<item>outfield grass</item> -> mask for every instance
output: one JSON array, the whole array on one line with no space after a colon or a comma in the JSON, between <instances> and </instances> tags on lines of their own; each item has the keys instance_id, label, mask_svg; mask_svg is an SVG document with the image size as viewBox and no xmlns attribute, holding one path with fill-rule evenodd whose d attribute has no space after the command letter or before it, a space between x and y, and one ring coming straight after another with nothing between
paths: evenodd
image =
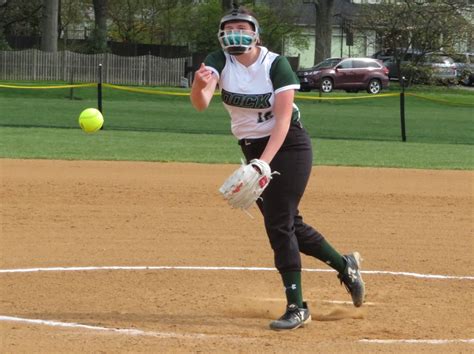
<instances>
[{"instance_id":1,"label":"outfield grass","mask_svg":"<svg viewBox=\"0 0 474 354\"><path fill-rule=\"evenodd\" d=\"M93 135L84 134L78 127L77 118L82 109L97 106L95 88L74 89L72 101L69 89L51 90L24 90L0 89L0 157L27 158L174 161L190 161L212 163L239 163L241 152L229 132L229 118L217 96L207 112L197 113L191 106L187 97L140 94L108 89L104 89L104 103L105 129ZM316 149L314 164L333 165L404 167L410 168L473 169L472 146L474 133L472 92L450 89L419 90L414 88L412 92L424 97L406 97L406 119L408 143L400 142L399 97L390 97L337 101L311 101L298 99L297 103L301 110L304 124L312 137ZM337 92L326 97L348 97L345 93ZM175 88L159 88L163 90L184 92Z\"/></svg>"},{"instance_id":2,"label":"outfield grass","mask_svg":"<svg viewBox=\"0 0 474 354\"><path fill-rule=\"evenodd\" d=\"M36 128L20 128L2 127L0 131L0 156L6 158L26 158L80 160L120 160L143 161L167 161L213 163L240 163L241 151L234 138L229 135L217 135L152 132L118 131L103 131L93 134L87 134L78 129ZM428 169L473 169L474 161L471 145L453 144L437 144L325 139L312 138L315 150L314 165L393 167Z\"/></svg>"},{"instance_id":3,"label":"outfield grass","mask_svg":"<svg viewBox=\"0 0 474 354\"><path fill-rule=\"evenodd\" d=\"M187 133L229 134L229 118L217 96L207 111L199 113L192 108L188 97L156 95L119 91L107 88L103 92L104 99L103 106L107 129ZM401 140L399 97L383 97L373 96L373 98L335 101L297 100L305 126L312 137L339 139L382 140L397 141ZM458 90L447 90L443 93L431 92L415 92L436 101L410 96L406 97L406 116L407 138L412 142L447 143L460 143L471 144L474 133L472 93ZM72 100L68 99L70 94L69 89L49 90L24 90L0 89L0 106L2 110L0 117L0 126L37 127L77 127L77 117L83 109L97 106L96 88L75 88ZM344 93L337 92L323 97L336 98L349 96ZM315 93L298 95L316 97ZM183 90L165 88L169 90L183 92ZM365 96L360 94L354 97Z\"/></svg>"}]
</instances>

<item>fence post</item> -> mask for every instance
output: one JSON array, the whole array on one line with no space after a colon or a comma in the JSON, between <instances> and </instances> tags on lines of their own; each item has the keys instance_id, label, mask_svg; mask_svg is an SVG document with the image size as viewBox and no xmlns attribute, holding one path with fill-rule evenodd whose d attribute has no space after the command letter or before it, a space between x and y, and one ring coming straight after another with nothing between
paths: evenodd
<instances>
[{"instance_id":1,"label":"fence post","mask_svg":"<svg viewBox=\"0 0 474 354\"><path fill-rule=\"evenodd\" d=\"M151 53L150 51L146 57L146 85L149 86L151 85Z\"/></svg>"},{"instance_id":2,"label":"fence post","mask_svg":"<svg viewBox=\"0 0 474 354\"><path fill-rule=\"evenodd\" d=\"M98 82L97 86L98 90L98 110L102 113L103 113L102 104L102 64L100 63L98 67ZM101 130L103 129L103 125L102 124Z\"/></svg>"},{"instance_id":3,"label":"fence post","mask_svg":"<svg viewBox=\"0 0 474 354\"><path fill-rule=\"evenodd\" d=\"M105 55L105 79L106 83L109 82L109 53L106 52Z\"/></svg>"},{"instance_id":4,"label":"fence post","mask_svg":"<svg viewBox=\"0 0 474 354\"><path fill-rule=\"evenodd\" d=\"M402 77L400 81L401 86L400 101L400 111L401 127L401 131L402 141L406 143L406 138L405 117L405 77Z\"/></svg>"},{"instance_id":5,"label":"fence post","mask_svg":"<svg viewBox=\"0 0 474 354\"><path fill-rule=\"evenodd\" d=\"M0 60L1 69L1 73L2 75L0 77L2 80L6 80L6 64L7 66L6 59L6 53L5 51L1 51L2 60Z\"/></svg>"},{"instance_id":6,"label":"fence post","mask_svg":"<svg viewBox=\"0 0 474 354\"><path fill-rule=\"evenodd\" d=\"M34 49L32 55L33 53L33 78L34 82L36 80L37 68L37 51L38 50Z\"/></svg>"},{"instance_id":7,"label":"fence post","mask_svg":"<svg viewBox=\"0 0 474 354\"><path fill-rule=\"evenodd\" d=\"M61 55L62 61L62 75L61 80L65 82L66 82L67 78L67 76L66 71L67 73L66 66L66 61L67 63L66 56L66 50L63 50L62 53L62 57Z\"/></svg>"},{"instance_id":8,"label":"fence post","mask_svg":"<svg viewBox=\"0 0 474 354\"><path fill-rule=\"evenodd\" d=\"M70 73L70 85L73 85L74 83L74 68L71 68ZM74 98L74 89L72 86L70 89L70 100L73 100Z\"/></svg>"}]
</instances>

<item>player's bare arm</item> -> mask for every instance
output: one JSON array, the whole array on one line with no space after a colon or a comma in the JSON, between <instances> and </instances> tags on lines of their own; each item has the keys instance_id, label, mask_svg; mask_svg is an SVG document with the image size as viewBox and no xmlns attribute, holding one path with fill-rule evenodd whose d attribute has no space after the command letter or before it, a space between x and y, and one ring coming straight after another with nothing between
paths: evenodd
<instances>
[{"instance_id":1,"label":"player's bare arm","mask_svg":"<svg viewBox=\"0 0 474 354\"><path fill-rule=\"evenodd\" d=\"M294 96L294 90L285 90L287 91L280 92L275 95L275 100L273 112L275 121L275 125L273 129L268 143L260 158L262 160L269 164L282 145L288 132L292 116Z\"/></svg>"},{"instance_id":2,"label":"player's bare arm","mask_svg":"<svg viewBox=\"0 0 474 354\"><path fill-rule=\"evenodd\" d=\"M214 93L218 80L217 76L210 70L205 67L204 63L202 63L199 69L195 73L194 81L192 86L190 98L193 105L198 111L202 111L206 109L209 105Z\"/></svg>"}]
</instances>

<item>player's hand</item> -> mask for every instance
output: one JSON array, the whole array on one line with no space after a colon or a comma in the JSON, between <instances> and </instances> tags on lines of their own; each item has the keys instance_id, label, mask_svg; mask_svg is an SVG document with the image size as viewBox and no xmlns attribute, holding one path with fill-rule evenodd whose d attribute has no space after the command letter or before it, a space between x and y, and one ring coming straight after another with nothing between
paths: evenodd
<instances>
[{"instance_id":1,"label":"player's hand","mask_svg":"<svg viewBox=\"0 0 474 354\"><path fill-rule=\"evenodd\" d=\"M213 72L205 67L204 63L202 63L200 67L195 73L194 79L194 83L197 87L201 89L206 87L212 78Z\"/></svg>"}]
</instances>

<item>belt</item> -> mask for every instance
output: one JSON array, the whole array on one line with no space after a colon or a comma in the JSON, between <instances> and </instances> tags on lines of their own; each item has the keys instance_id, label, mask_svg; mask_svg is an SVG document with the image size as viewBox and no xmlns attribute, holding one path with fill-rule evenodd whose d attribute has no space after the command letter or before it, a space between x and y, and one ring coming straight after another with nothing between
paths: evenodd
<instances>
[{"instance_id":1,"label":"belt","mask_svg":"<svg viewBox=\"0 0 474 354\"><path fill-rule=\"evenodd\" d=\"M270 136L265 136L267 137L257 138L246 138L238 140L238 144L241 146L246 146L254 144L265 143L269 140ZM303 127L301 122L299 121L292 121L290 125L293 126L295 126L301 129Z\"/></svg>"},{"instance_id":2,"label":"belt","mask_svg":"<svg viewBox=\"0 0 474 354\"><path fill-rule=\"evenodd\" d=\"M240 139L237 143L241 146L246 146L254 144L262 143L266 143L269 140L270 136L265 136L267 137L257 138L248 138Z\"/></svg>"}]
</instances>

